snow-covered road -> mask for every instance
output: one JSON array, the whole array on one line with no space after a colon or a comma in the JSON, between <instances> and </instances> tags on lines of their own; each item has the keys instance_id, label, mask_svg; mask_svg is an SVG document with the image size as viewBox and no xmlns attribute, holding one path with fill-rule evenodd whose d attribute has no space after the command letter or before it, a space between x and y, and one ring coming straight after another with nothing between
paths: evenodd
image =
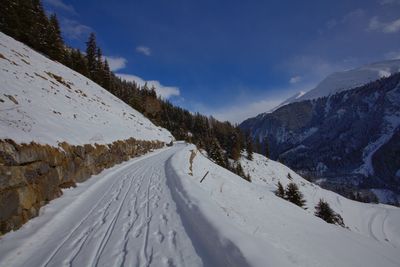
<instances>
[{"instance_id":1,"label":"snow-covered road","mask_svg":"<svg viewBox=\"0 0 400 267\"><path fill-rule=\"evenodd\" d=\"M61 197L52 201L41 209L39 216L31 220L17 231L9 233L0 238L0 267L39 266L212 266L286 266L347 266L399 266L400 260L398 253L398 212L394 207L386 212L378 213L379 206L361 204L371 208L367 213L355 212L353 217L369 222L366 230L369 234L365 235L326 223L309 212L275 196L273 192L257 183L250 183L215 164L199 153L190 161L195 146L179 143L172 147L159 150L121 164L94 176L74 189L67 189ZM199 182L206 172L210 172L203 183ZM351 216L345 215L344 222L350 222Z\"/></svg>"},{"instance_id":2,"label":"snow-covered road","mask_svg":"<svg viewBox=\"0 0 400 267\"><path fill-rule=\"evenodd\" d=\"M155 152L142 158L130 161L92 178L86 183L73 190L67 190L63 197L52 202L44 208L44 214L28 223L20 230L5 236L0 242L0 266L7 266L190 266L197 266L202 264L193 247L191 242L184 229L169 189L167 185L166 167L167 161L183 145L179 145L172 148Z\"/></svg>"}]
</instances>

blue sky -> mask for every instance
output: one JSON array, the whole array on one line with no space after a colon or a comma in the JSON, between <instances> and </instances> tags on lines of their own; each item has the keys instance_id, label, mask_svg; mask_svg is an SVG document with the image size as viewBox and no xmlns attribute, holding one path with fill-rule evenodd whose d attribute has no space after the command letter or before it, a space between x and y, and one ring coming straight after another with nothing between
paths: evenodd
<instances>
[{"instance_id":1,"label":"blue sky","mask_svg":"<svg viewBox=\"0 0 400 267\"><path fill-rule=\"evenodd\" d=\"M316 0L302 1L244 1L234 0L226 1L158 0L116 0L112 1L98 0L43 0L47 11L56 12L60 20L65 41L72 46L83 49L89 32L95 32L99 43L115 71L128 79L152 81L162 95L176 104L195 112L199 112L235 122L268 110L296 92L310 89L328 74L380 60L400 58L400 0L347 0L325 1Z\"/></svg>"}]
</instances>

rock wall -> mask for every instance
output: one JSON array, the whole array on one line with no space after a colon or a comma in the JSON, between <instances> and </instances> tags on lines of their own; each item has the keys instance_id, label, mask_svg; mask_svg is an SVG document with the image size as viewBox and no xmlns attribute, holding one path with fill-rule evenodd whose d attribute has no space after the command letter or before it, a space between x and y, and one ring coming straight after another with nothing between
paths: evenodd
<instances>
[{"instance_id":1,"label":"rock wall","mask_svg":"<svg viewBox=\"0 0 400 267\"><path fill-rule=\"evenodd\" d=\"M70 145L66 143L61 143L58 148L34 143L26 144L17 144L11 140L0 140L0 235L12 230L16 230L31 218L37 216L40 208L51 200L60 196L63 188L76 186L76 182L81 182L109 167L145 153L153 149L164 147L164 143L157 141L139 141L132 138L122 141L117 141L107 145Z\"/></svg>"}]
</instances>

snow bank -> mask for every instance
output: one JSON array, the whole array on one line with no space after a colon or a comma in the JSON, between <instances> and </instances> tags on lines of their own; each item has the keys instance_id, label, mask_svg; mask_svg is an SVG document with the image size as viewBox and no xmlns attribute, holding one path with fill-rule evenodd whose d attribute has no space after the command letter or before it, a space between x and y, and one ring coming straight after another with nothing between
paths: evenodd
<instances>
[{"instance_id":1,"label":"snow bank","mask_svg":"<svg viewBox=\"0 0 400 267\"><path fill-rule=\"evenodd\" d=\"M273 163L273 167L257 168L263 175L256 178L255 172L251 173L255 183L248 183L241 178L213 163L197 151L192 163L193 176L189 174L190 156L195 147L190 145L176 154L171 160L171 165L177 174L182 205L186 205L181 214L183 218L192 216L197 213L202 213L209 223L212 230L200 229L197 238L202 239L211 235L222 241L215 243L214 249L219 249L219 254L224 255L230 246L224 246L220 244L232 243L238 249L249 265L256 266L400 266L400 260L398 252L399 242L391 239L392 243L379 241L341 227L329 224L311 214L311 210L305 210L277 197L271 191L275 189L274 183L287 174L288 169L277 163ZM357 206L361 205L372 214L377 211L382 210L398 214L398 209L380 205L370 205L347 201L348 205L342 204L345 223L352 226L366 218ZM304 189L309 188L310 192L315 194L315 200L324 195L330 201L330 197L339 195L333 193L329 194L308 183L308 187L301 187L310 205L310 193ZM394 221L400 222L400 217L390 216L385 225L385 232L390 234L390 238L398 237L398 228L394 225ZM294 181L307 184L292 172ZM257 154L254 164L260 164L260 159ZM346 219L355 210L360 212L353 214L352 219ZM200 181L208 170L209 173L201 184ZM275 178L272 184L262 180L271 179ZM374 222L370 227L374 230ZM343 200L338 198L338 202Z\"/></svg>"},{"instance_id":2,"label":"snow bank","mask_svg":"<svg viewBox=\"0 0 400 267\"><path fill-rule=\"evenodd\" d=\"M111 143L116 140L123 140L132 137L139 140L157 140L168 142L174 139L167 130L157 127L141 114L92 81L59 63L52 61L19 42L0 32L0 138L9 138L21 143L28 143L32 141L55 146L60 142L66 141L70 144L77 145L98 143L103 144Z\"/></svg>"}]
</instances>

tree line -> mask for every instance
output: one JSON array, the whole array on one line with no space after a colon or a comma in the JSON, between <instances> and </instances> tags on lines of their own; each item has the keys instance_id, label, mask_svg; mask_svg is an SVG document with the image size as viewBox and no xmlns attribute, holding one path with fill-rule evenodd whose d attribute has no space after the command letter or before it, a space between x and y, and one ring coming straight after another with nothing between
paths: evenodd
<instances>
[{"instance_id":1,"label":"tree line","mask_svg":"<svg viewBox=\"0 0 400 267\"><path fill-rule=\"evenodd\" d=\"M96 37L94 33L90 34L86 43L86 49L85 54L78 49L68 47L64 42L58 20L55 14L46 15L41 0L1 0L0 5L0 30L6 34L22 42L53 60L57 61L76 71L92 80L129 105L143 114L155 124L169 130L176 139L191 142L207 152L208 156L216 163L236 173L250 182L250 176L244 173L243 169L238 160L241 155L242 151L246 151L245 155L251 161L253 157L253 152L265 151L269 155L269 148L262 149L258 141L254 144L250 135L243 132L237 125L233 125L229 122L222 122L212 117L208 117L198 113L194 114L182 108L175 106L167 100L158 97L154 87L150 88L146 84L141 86L133 82L124 80L118 77L111 71L107 60L103 57L101 49L96 42Z\"/></svg>"}]
</instances>

